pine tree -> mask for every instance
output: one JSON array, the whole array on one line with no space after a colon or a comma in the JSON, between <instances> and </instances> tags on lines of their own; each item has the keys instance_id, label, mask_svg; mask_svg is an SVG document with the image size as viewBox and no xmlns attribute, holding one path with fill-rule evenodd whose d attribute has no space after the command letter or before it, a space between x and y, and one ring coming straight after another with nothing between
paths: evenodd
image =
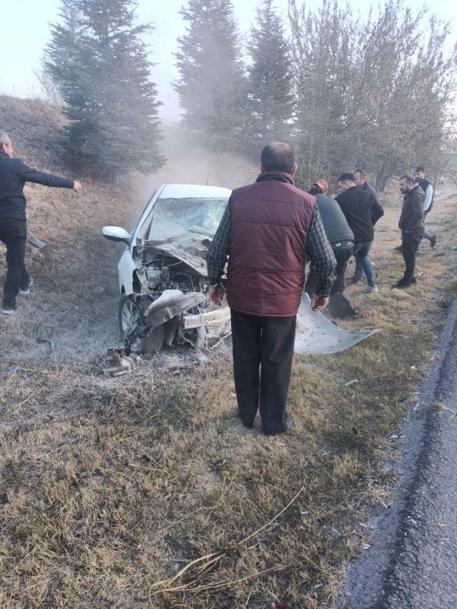
<instances>
[{"instance_id":1,"label":"pine tree","mask_svg":"<svg viewBox=\"0 0 457 609\"><path fill-rule=\"evenodd\" d=\"M252 29L248 48L251 58L251 64L248 71L248 92L252 114L250 129L254 144L266 143L273 140L290 140L294 110L293 77L291 66L291 56L288 43L285 36L282 20L274 8L272 0L264 0L257 12L257 21Z\"/></svg>"},{"instance_id":2,"label":"pine tree","mask_svg":"<svg viewBox=\"0 0 457 609\"><path fill-rule=\"evenodd\" d=\"M137 5L136 0L63 0L60 23L52 27L52 39L46 50L46 67L56 83L65 103L65 111L70 121L68 131L69 151L74 159L87 166L98 167L106 171L115 179L120 172L136 169L145 173L154 172L163 164L164 160L159 151L160 134L156 85L150 81L150 63L147 56L147 49L140 36L151 30L148 26L135 24L135 12Z\"/></svg>"},{"instance_id":3,"label":"pine tree","mask_svg":"<svg viewBox=\"0 0 457 609\"><path fill-rule=\"evenodd\" d=\"M242 141L247 119L246 79L241 54L241 49L232 7L231 0L189 0L188 6L180 11L187 25L186 32L178 41L177 66L181 78L175 85L184 113L183 122L186 127L205 144L219 150L236 150Z\"/></svg>"}]
</instances>

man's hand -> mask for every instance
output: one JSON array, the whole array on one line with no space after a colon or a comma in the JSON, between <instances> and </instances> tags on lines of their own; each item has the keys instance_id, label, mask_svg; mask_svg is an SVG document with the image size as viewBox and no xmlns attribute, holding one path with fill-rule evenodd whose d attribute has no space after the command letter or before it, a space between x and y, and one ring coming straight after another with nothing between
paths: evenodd
<instances>
[{"instance_id":1,"label":"man's hand","mask_svg":"<svg viewBox=\"0 0 457 609\"><path fill-rule=\"evenodd\" d=\"M222 285L217 285L215 286L209 286L208 297L210 301L210 302L218 306L220 306L224 297L225 293L225 291Z\"/></svg>"},{"instance_id":2,"label":"man's hand","mask_svg":"<svg viewBox=\"0 0 457 609\"><path fill-rule=\"evenodd\" d=\"M329 301L329 297L326 297L319 295L314 294L311 299L311 306L313 311L319 311L323 310L327 306Z\"/></svg>"},{"instance_id":3,"label":"man's hand","mask_svg":"<svg viewBox=\"0 0 457 609\"><path fill-rule=\"evenodd\" d=\"M75 192L79 192L81 189L81 184L80 182L75 180L73 184L73 189Z\"/></svg>"}]
</instances>

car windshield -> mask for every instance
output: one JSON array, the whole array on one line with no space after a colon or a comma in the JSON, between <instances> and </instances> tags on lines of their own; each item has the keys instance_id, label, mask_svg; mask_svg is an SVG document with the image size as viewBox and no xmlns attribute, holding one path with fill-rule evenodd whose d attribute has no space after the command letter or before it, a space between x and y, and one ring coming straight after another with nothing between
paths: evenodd
<instances>
[{"instance_id":1,"label":"car windshield","mask_svg":"<svg viewBox=\"0 0 457 609\"><path fill-rule=\"evenodd\" d=\"M153 208L153 215L148 240L153 241L167 239L190 232L213 237L218 227L228 202L228 198L168 198L158 199Z\"/></svg>"}]
</instances>

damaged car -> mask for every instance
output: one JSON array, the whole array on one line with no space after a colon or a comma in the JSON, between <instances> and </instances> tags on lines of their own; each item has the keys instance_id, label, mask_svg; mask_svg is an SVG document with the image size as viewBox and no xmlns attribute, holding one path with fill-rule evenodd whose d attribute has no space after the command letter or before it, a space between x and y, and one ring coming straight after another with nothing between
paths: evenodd
<instances>
[{"instance_id":1,"label":"damaged car","mask_svg":"<svg viewBox=\"0 0 457 609\"><path fill-rule=\"evenodd\" d=\"M173 184L165 184L156 190L147 204L135 228L130 232L120 227L104 226L101 232L106 239L126 243L126 248L121 257L118 266L120 298L119 307L119 326L126 350L136 353L156 353L165 345L190 344L200 348L212 347L230 333L230 312L228 306L216 307L208 302L206 294L208 289L206 256L209 246L226 208L231 191L221 187Z\"/></svg>"}]
</instances>

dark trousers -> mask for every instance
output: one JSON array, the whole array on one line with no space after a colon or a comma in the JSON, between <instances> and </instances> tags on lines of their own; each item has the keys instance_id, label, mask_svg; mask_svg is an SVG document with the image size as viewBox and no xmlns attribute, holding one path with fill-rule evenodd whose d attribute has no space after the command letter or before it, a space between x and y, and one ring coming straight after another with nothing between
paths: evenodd
<instances>
[{"instance_id":1,"label":"dark trousers","mask_svg":"<svg viewBox=\"0 0 457 609\"><path fill-rule=\"evenodd\" d=\"M337 263L335 270L336 278L331 289L331 296L344 293L345 287L345 275L348 261L351 255L352 247L348 245L347 247L332 247ZM317 286L317 275L311 268L306 284L306 292L311 295L313 295Z\"/></svg>"},{"instance_id":2,"label":"dark trousers","mask_svg":"<svg viewBox=\"0 0 457 609\"><path fill-rule=\"evenodd\" d=\"M435 240L435 236L434 234L424 230L423 239L427 239L432 245L434 238Z\"/></svg>"},{"instance_id":3,"label":"dark trousers","mask_svg":"<svg viewBox=\"0 0 457 609\"><path fill-rule=\"evenodd\" d=\"M286 404L294 349L296 317L264 317L245 314L232 310L231 319L233 350L234 375L239 414L244 426L252 427L259 406L263 430L267 434L281 433L287 429L287 421Z\"/></svg>"},{"instance_id":4,"label":"dark trousers","mask_svg":"<svg viewBox=\"0 0 457 609\"><path fill-rule=\"evenodd\" d=\"M336 278L331 289L331 296L338 294L342 294L345 289L345 275L348 261L351 255L351 248L339 248L333 247L333 250L337 263L335 271L336 275Z\"/></svg>"},{"instance_id":5,"label":"dark trousers","mask_svg":"<svg viewBox=\"0 0 457 609\"><path fill-rule=\"evenodd\" d=\"M421 241L423 237L423 231L415 232L410 233L402 232L402 253L405 263L404 281L410 281L414 276L415 265L417 252Z\"/></svg>"},{"instance_id":6,"label":"dark trousers","mask_svg":"<svg viewBox=\"0 0 457 609\"><path fill-rule=\"evenodd\" d=\"M26 269L24 260L25 256L26 240L27 236L26 221L15 219L0 219L0 240L6 245L7 251L6 255L7 265L7 272L4 285L3 302L4 306L15 307L15 300L19 290L22 287L27 287L29 280L29 276Z\"/></svg>"}]
</instances>

